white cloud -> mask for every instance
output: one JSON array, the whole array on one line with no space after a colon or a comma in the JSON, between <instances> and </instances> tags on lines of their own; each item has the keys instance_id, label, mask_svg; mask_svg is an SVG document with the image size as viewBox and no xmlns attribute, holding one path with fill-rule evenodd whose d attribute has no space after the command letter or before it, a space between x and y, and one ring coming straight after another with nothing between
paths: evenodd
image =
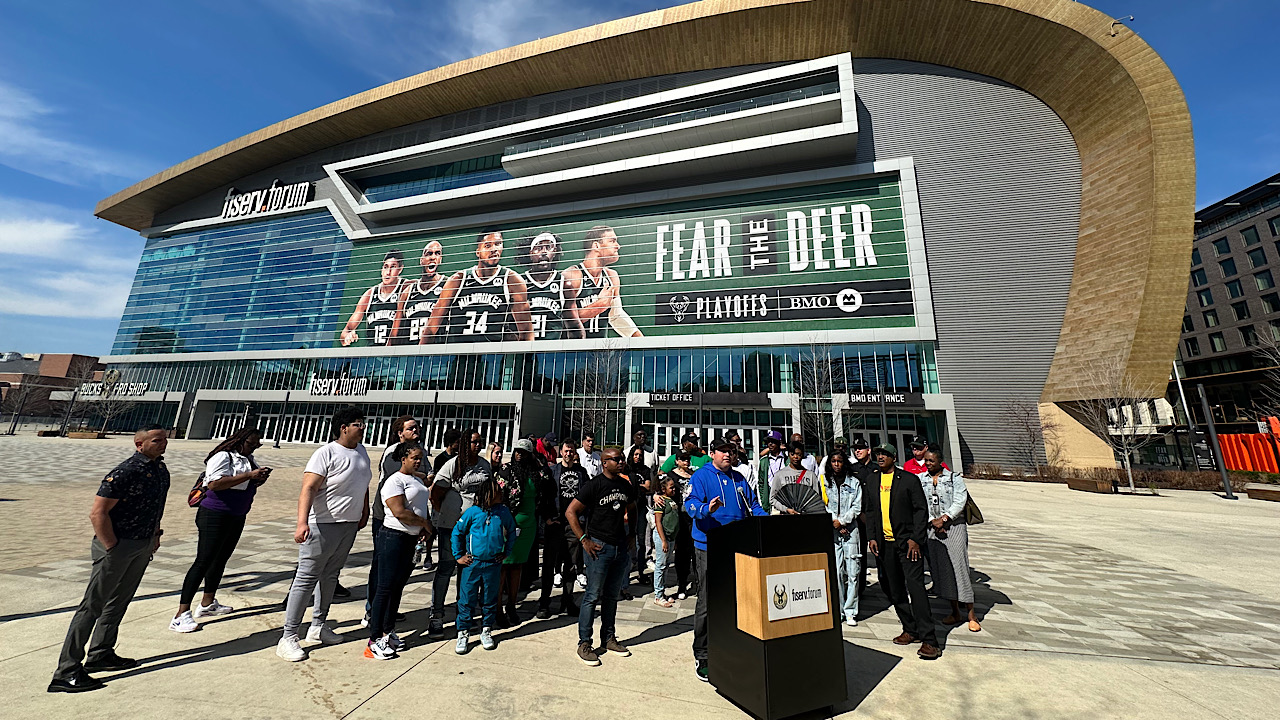
<instances>
[{"instance_id":1,"label":"white cloud","mask_svg":"<svg viewBox=\"0 0 1280 720\"><path fill-rule=\"evenodd\" d=\"M0 197L0 314L77 318L119 318L128 295L142 240L125 230L103 225L90 225L80 221L85 214L60 206Z\"/></svg>"},{"instance_id":2,"label":"white cloud","mask_svg":"<svg viewBox=\"0 0 1280 720\"><path fill-rule=\"evenodd\" d=\"M150 166L140 160L56 136L59 112L20 87L0 81L0 164L59 183L77 185L100 181L105 178L134 178L147 175Z\"/></svg>"}]
</instances>

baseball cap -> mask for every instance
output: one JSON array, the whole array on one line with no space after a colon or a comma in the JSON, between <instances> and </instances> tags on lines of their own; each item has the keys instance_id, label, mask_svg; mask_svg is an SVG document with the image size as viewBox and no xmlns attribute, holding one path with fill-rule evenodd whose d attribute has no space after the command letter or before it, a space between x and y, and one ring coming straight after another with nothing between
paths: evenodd
<instances>
[{"instance_id":1,"label":"baseball cap","mask_svg":"<svg viewBox=\"0 0 1280 720\"><path fill-rule=\"evenodd\" d=\"M848 440L844 437L837 437L833 440L833 444L839 446L848 446Z\"/></svg>"},{"instance_id":2,"label":"baseball cap","mask_svg":"<svg viewBox=\"0 0 1280 720\"><path fill-rule=\"evenodd\" d=\"M529 453L534 453L534 448L533 443L528 440L529 439L521 439L516 441L513 446L515 450L522 450Z\"/></svg>"},{"instance_id":3,"label":"baseball cap","mask_svg":"<svg viewBox=\"0 0 1280 720\"><path fill-rule=\"evenodd\" d=\"M776 441L781 443L783 439L782 435L778 430L774 430L769 432L766 436L766 441Z\"/></svg>"},{"instance_id":4,"label":"baseball cap","mask_svg":"<svg viewBox=\"0 0 1280 720\"><path fill-rule=\"evenodd\" d=\"M927 439L921 435L917 435L912 438L910 443L911 447L916 449L921 448L927 447L928 443Z\"/></svg>"},{"instance_id":5,"label":"baseball cap","mask_svg":"<svg viewBox=\"0 0 1280 720\"><path fill-rule=\"evenodd\" d=\"M857 437L853 442L852 447L856 450L869 449L869 445L865 439L861 437Z\"/></svg>"},{"instance_id":6,"label":"baseball cap","mask_svg":"<svg viewBox=\"0 0 1280 720\"><path fill-rule=\"evenodd\" d=\"M725 435L720 435L713 440L710 446L710 450L728 450L735 449L736 445Z\"/></svg>"},{"instance_id":7,"label":"baseball cap","mask_svg":"<svg viewBox=\"0 0 1280 720\"><path fill-rule=\"evenodd\" d=\"M889 455L896 459L898 456L897 448L893 445L888 443L883 443L873 448L877 452L881 452Z\"/></svg>"},{"instance_id":8,"label":"baseball cap","mask_svg":"<svg viewBox=\"0 0 1280 720\"><path fill-rule=\"evenodd\" d=\"M700 439L697 434L693 433L687 433L681 437L681 444L692 441L696 443Z\"/></svg>"},{"instance_id":9,"label":"baseball cap","mask_svg":"<svg viewBox=\"0 0 1280 720\"><path fill-rule=\"evenodd\" d=\"M554 432L549 432L541 438L545 444L554 444L558 442L558 435Z\"/></svg>"}]
</instances>

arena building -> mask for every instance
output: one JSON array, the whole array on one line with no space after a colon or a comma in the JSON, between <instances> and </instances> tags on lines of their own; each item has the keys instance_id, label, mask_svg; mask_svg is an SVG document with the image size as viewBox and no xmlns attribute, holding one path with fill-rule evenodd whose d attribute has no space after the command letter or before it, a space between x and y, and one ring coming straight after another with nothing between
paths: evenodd
<instances>
[{"instance_id":1,"label":"arena building","mask_svg":"<svg viewBox=\"0 0 1280 720\"><path fill-rule=\"evenodd\" d=\"M1027 402L1063 423L1067 458L1110 462L1110 452L1062 410L1101 392L1088 368L1113 358L1155 397L1163 393L1178 339L1195 210L1191 123L1180 88L1158 55L1124 25L1068 0L759 0L693 3L550 37L422 73L305 113L208 151L101 201L96 215L142 232L146 245L108 364L145 412L194 437L219 436L246 420L287 441L326 439L326 418L337 403L358 402L368 410L377 443L391 419L407 411L425 419L432 442L447 424L473 424L507 447L520 435L595 429L616 443L643 426L664 452L687 430L739 429L754 449L768 429L797 430L820 442L842 434L903 445L915 433L941 442L952 462L1011 462L1005 409Z\"/></svg>"}]
</instances>

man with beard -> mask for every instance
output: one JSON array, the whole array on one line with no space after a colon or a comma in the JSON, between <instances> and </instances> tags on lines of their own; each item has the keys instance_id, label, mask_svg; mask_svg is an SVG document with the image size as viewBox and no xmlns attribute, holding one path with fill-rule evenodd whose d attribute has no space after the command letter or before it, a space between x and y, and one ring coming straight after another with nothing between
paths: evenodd
<instances>
[{"instance_id":1,"label":"man with beard","mask_svg":"<svg viewBox=\"0 0 1280 720\"><path fill-rule=\"evenodd\" d=\"M533 340L526 285L517 272L499 265L503 249L503 233L499 230L485 230L477 238L476 253L477 265L456 273L446 282L419 341L423 345L430 339L440 343L447 333L451 342L495 342L503 340Z\"/></svg>"},{"instance_id":2,"label":"man with beard","mask_svg":"<svg viewBox=\"0 0 1280 720\"><path fill-rule=\"evenodd\" d=\"M566 297L575 308L584 328L584 334L577 337L605 338L610 326L620 337L641 337L642 333L622 307L620 279L617 272L609 267L618 261L620 247L616 232L609 226L599 225L588 230L584 239L585 258L581 264L573 266L563 273Z\"/></svg>"},{"instance_id":3,"label":"man with beard","mask_svg":"<svg viewBox=\"0 0 1280 720\"><path fill-rule=\"evenodd\" d=\"M564 279L556 268L562 254L559 237L549 232L543 232L521 243L520 262L530 268L522 277L526 284L533 335L534 339L559 339L564 335L571 337L582 337L583 330L576 306L565 301Z\"/></svg>"},{"instance_id":4,"label":"man with beard","mask_svg":"<svg viewBox=\"0 0 1280 720\"><path fill-rule=\"evenodd\" d=\"M429 318L442 293L445 280L438 272L442 259L443 249L440 242L432 240L424 247L420 261L422 272L420 279L408 283L400 294L400 326L407 326L407 336L400 329L392 340L397 344L419 344L421 340Z\"/></svg>"},{"instance_id":5,"label":"man with beard","mask_svg":"<svg viewBox=\"0 0 1280 720\"><path fill-rule=\"evenodd\" d=\"M403 254L398 250L391 250L385 254L381 270L381 282L363 293L341 334L341 343L344 347L352 345L360 339L356 330L363 319L367 323L370 335L369 342L373 345L387 345L398 329L400 321L401 293L403 286L400 276L403 270Z\"/></svg>"}]
</instances>

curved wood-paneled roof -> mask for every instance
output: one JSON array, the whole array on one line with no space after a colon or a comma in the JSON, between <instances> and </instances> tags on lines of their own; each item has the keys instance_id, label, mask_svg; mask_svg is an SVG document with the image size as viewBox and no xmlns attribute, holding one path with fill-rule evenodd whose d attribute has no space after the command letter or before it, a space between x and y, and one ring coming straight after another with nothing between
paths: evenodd
<instances>
[{"instance_id":1,"label":"curved wood-paneled roof","mask_svg":"<svg viewBox=\"0 0 1280 720\"><path fill-rule=\"evenodd\" d=\"M155 214L268 167L340 143L424 119L520 98L578 87L709 68L807 59L849 51L855 56L903 59L954 67L998 78L1032 93L1053 109L1072 132L1082 159L1081 219L1075 270L1062 331L1042 400L1067 401L1100 394L1090 383L1090 366L1100 358L1123 356L1131 378L1160 396L1167 381L1183 310L1194 213L1194 160L1190 116L1179 85L1158 55L1128 28L1113 25L1110 17L1071 0L706 0L590 27L480 56L375 88L251 133L183 162L99 202L96 215L136 230L149 227Z\"/></svg>"}]
</instances>

